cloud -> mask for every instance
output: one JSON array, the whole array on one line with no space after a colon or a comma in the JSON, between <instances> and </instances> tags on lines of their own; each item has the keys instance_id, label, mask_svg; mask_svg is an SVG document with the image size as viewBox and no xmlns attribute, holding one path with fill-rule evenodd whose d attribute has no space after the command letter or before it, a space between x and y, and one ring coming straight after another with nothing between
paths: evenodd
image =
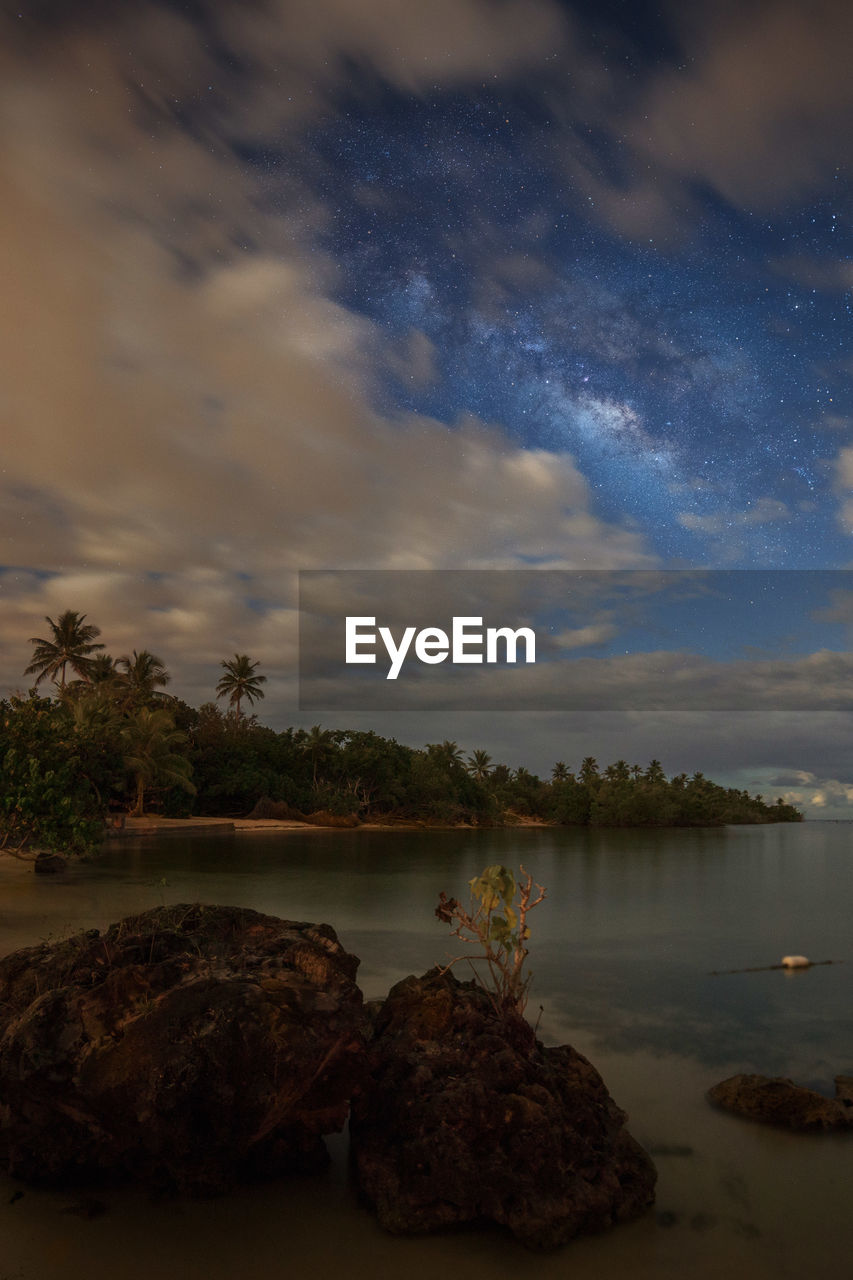
<instances>
[{"instance_id":1,"label":"cloud","mask_svg":"<svg viewBox=\"0 0 853 1280\"><path fill-rule=\"evenodd\" d=\"M770 776L766 776L770 771L765 770L763 782L760 771L753 771L748 783L752 790L758 789L765 792L770 789L779 794L786 803L795 804L806 812L808 817L849 819L853 801L853 781L847 782L835 776L820 776L815 772L804 770L789 770Z\"/></svg>"},{"instance_id":2,"label":"cloud","mask_svg":"<svg viewBox=\"0 0 853 1280\"><path fill-rule=\"evenodd\" d=\"M786 520L791 515L788 507L780 500L768 497L760 497L751 502L742 510L718 510L712 514L704 515L690 512L678 513L677 520L684 528L708 535L729 535L733 528L737 530L745 526L758 526Z\"/></svg>"},{"instance_id":3,"label":"cloud","mask_svg":"<svg viewBox=\"0 0 853 1280\"><path fill-rule=\"evenodd\" d=\"M398 681L385 680L389 664L380 648L376 666L342 669L340 644L329 638L326 653L322 648L323 633L310 630L311 661L303 666L302 698L304 708L346 711L367 709L412 711L442 708L453 711L541 711L558 708L567 711L678 711L800 710L829 711L850 709L853 686L853 654L822 650L795 658L756 658L719 661L683 650L656 650L601 657L581 657L507 666L423 666L412 656Z\"/></svg>"},{"instance_id":4,"label":"cloud","mask_svg":"<svg viewBox=\"0 0 853 1280\"><path fill-rule=\"evenodd\" d=\"M257 58L258 99L192 105L222 78L193 26L173 12L144 6L113 21L129 39L112 45L80 22L37 53L3 54L0 249L5 308L0 327L7 376L0 397L7 428L0 477L0 523L7 564L20 568L0 578L0 682L20 688L31 636L67 607L89 614L112 653L151 647L173 668L175 690L194 699L212 690L218 660L235 650L252 653L272 677L264 710L281 717L293 696L295 570L313 566L510 566L533 561L560 567L655 565L639 533L595 516L588 484L570 455L559 449L523 450L501 428L470 417L451 422L380 412L377 389L388 368L422 386L436 375L432 342L416 329L402 345L333 298L336 270L317 243L327 213L301 188L298 215L269 208L257 176L243 164L228 141L261 119L300 120L312 110L307 85L342 83L346 57L361 58L402 87L454 84L473 74L512 74L560 38L561 22L550 5L525 5L524 31L518 32L519 4L464 0L447 7L439 38L424 14L390 0L352 7L331 2L303 7L304 31L294 36L294 5L216 13L245 56ZM277 91L278 115L263 115L277 56L302 72Z\"/></svg>"},{"instance_id":5,"label":"cloud","mask_svg":"<svg viewBox=\"0 0 853 1280\"><path fill-rule=\"evenodd\" d=\"M553 643L556 647L569 651L580 648L601 646L609 642L617 633L617 629L612 623L599 623L563 631L553 637Z\"/></svg>"},{"instance_id":6,"label":"cloud","mask_svg":"<svg viewBox=\"0 0 853 1280\"><path fill-rule=\"evenodd\" d=\"M848 533L853 533L853 446L844 446L839 451L834 462L834 488L841 496L838 518L842 528Z\"/></svg>"},{"instance_id":7,"label":"cloud","mask_svg":"<svg viewBox=\"0 0 853 1280\"><path fill-rule=\"evenodd\" d=\"M564 48L572 35L565 15L552 0L436 0L426 10L402 0L360 0L356 7L347 0L263 0L249 9L241 0L200 0L195 22L152 0L126 9L83 0L72 9L55 0L44 0L37 14L11 12L0 17L5 47L32 61L58 54L62 61L86 43L89 55L89 88L98 78L97 50L109 44L109 58L128 75L139 105L173 119L200 94L212 94L212 115L217 121L233 116L254 133L301 114L315 115L328 107L330 94L342 84L351 85L355 63L408 93L461 85L485 76L513 76ZM230 100L218 86L247 85L251 86L238 104Z\"/></svg>"},{"instance_id":8,"label":"cloud","mask_svg":"<svg viewBox=\"0 0 853 1280\"><path fill-rule=\"evenodd\" d=\"M842 588L829 590L828 597L830 603L828 607L815 612L814 616L817 621L835 623L840 623L847 628L849 634L853 639L853 591Z\"/></svg>"},{"instance_id":9,"label":"cloud","mask_svg":"<svg viewBox=\"0 0 853 1280\"><path fill-rule=\"evenodd\" d=\"M590 49L583 52L582 106L564 117L564 166L586 196L588 208L622 233L643 240L674 236L688 231L698 212L700 193L708 189L735 207L761 213L806 197L834 174L853 122L853 93L847 55L853 33L853 13L835 0L822 0L806 8L794 0L774 0L745 6L719 5L670 7L675 56L630 78L600 64ZM592 124L611 141L606 165L589 139Z\"/></svg>"},{"instance_id":10,"label":"cloud","mask_svg":"<svg viewBox=\"0 0 853 1280\"><path fill-rule=\"evenodd\" d=\"M437 364L437 351L433 342L420 330L412 329L398 347L389 349L387 356L387 364L389 369L403 385L409 384L421 390L435 383L438 377Z\"/></svg>"},{"instance_id":11,"label":"cloud","mask_svg":"<svg viewBox=\"0 0 853 1280\"><path fill-rule=\"evenodd\" d=\"M803 770L790 770L777 773L767 778L767 786L776 788L781 787L802 786L814 786L817 781L816 774Z\"/></svg>"},{"instance_id":12,"label":"cloud","mask_svg":"<svg viewBox=\"0 0 853 1280\"><path fill-rule=\"evenodd\" d=\"M399 88L417 93L442 85L452 87L486 74L508 76L538 63L546 53L562 48L568 37L567 21L556 5L544 0L504 0L494 5L485 0L434 0L428 7L412 5L405 0L361 0L356 7L348 0L274 0L257 11L254 21L246 23L243 5L227 6L221 28L230 47L242 56L267 65L280 58L297 69L305 99L321 85L345 76L344 58L365 63Z\"/></svg>"},{"instance_id":13,"label":"cloud","mask_svg":"<svg viewBox=\"0 0 853 1280\"><path fill-rule=\"evenodd\" d=\"M853 804L853 784L832 779L816 780L808 785L791 790L787 794L794 798L791 802L799 802L821 811L832 809L846 810L848 814Z\"/></svg>"},{"instance_id":14,"label":"cloud","mask_svg":"<svg viewBox=\"0 0 853 1280\"><path fill-rule=\"evenodd\" d=\"M776 259L769 265L779 274L805 288L830 293L843 293L849 291L853 285L853 264L843 259L820 258L803 255L792 255Z\"/></svg>"},{"instance_id":15,"label":"cloud","mask_svg":"<svg viewBox=\"0 0 853 1280\"><path fill-rule=\"evenodd\" d=\"M706 513L691 511L677 513L675 518L680 525L708 540L708 552L717 565L746 562L754 566L778 564L780 551L776 538L785 534L791 515L789 507L781 500L767 496L761 496L747 502L742 509L718 507L712 512Z\"/></svg>"},{"instance_id":16,"label":"cloud","mask_svg":"<svg viewBox=\"0 0 853 1280\"><path fill-rule=\"evenodd\" d=\"M838 141L845 136L853 110L853 95L846 52L853 30L853 19L847 6L825 0L806 9L792 0L737 9L708 10L686 17L685 47L691 58L689 70L674 70L662 75L647 94L648 124L633 134L637 148L690 181L704 181L732 204L759 209L803 194L835 167Z\"/></svg>"}]
</instances>

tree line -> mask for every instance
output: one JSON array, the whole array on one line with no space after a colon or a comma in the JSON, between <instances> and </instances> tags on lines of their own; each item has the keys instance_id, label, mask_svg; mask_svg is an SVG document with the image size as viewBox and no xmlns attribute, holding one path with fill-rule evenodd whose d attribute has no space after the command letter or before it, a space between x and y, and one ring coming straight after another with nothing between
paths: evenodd
<instances>
[{"instance_id":1,"label":"tree line","mask_svg":"<svg viewBox=\"0 0 853 1280\"><path fill-rule=\"evenodd\" d=\"M450 739L415 749L371 731L290 728L275 732L244 711L263 698L266 678L245 653L223 660L215 693L226 709L211 701L196 709L165 691L171 677L161 659L146 649L113 660L98 640L101 631L71 610L49 623L50 635L32 638L33 659L24 672L37 678L29 695L0 702L0 757L3 783L0 798L0 848L18 851L34 846L82 852L99 843L109 817L152 810L169 817L190 815L304 817L338 826L377 820L497 825L525 818L569 825L614 826L696 826L801 820L802 814L779 798L773 805L744 791L719 786L698 773L667 778L657 759L644 767L621 760L602 768L589 756L573 771L559 760L546 780L523 768L513 770L479 749L467 755ZM38 685L50 680L54 696L40 696Z\"/></svg>"}]
</instances>

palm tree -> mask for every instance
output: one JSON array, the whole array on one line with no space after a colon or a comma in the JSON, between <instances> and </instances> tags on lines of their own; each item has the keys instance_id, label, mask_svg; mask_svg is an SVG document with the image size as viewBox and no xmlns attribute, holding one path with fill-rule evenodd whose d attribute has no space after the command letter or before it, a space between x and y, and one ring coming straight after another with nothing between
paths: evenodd
<instances>
[{"instance_id":1,"label":"palm tree","mask_svg":"<svg viewBox=\"0 0 853 1280\"><path fill-rule=\"evenodd\" d=\"M55 623L49 616L45 618L51 629L53 639L31 638L29 642L35 646L32 661L23 674L36 674L36 685L49 676L56 683L59 674L59 688L64 691L66 680L66 667L70 665L73 671L84 680L89 681L93 660L89 655L104 648L104 644L94 643L101 630L93 624L85 624L85 616L70 610L59 616Z\"/></svg>"},{"instance_id":2,"label":"palm tree","mask_svg":"<svg viewBox=\"0 0 853 1280\"><path fill-rule=\"evenodd\" d=\"M264 697L264 691L259 687L266 682L266 676L254 674L260 662L251 662L247 654L235 654L233 660L223 660L220 665L225 669L225 673L220 679L216 687L217 699L228 695L230 704L235 706L237 719L240 720L242 699L246 698L250 704Z\"/></svg>"},{"instance_id":3,"label":"palm tree","mask_svg":"<svg viewBox=\"0 0 853 1280\"><path fill-rule=\"evenodd\" d=\"M592 757L587 757L583 759L578 775L580 780L583 785L589 787L598 785L600 778L597 761Z\"/></svg>"},{"instance_id":4,"label":"palm tree","mask_svg":"<svg viewBox=\"0 0 853 1280\"><path fill-rule=\"evenodd\" d=\"M464 767L464 755L462 750L455 741L445 740L440 744L427 744L427 751L431 757L441 764L446 769L451 770L456 767Z\"/></svg>"},{"instance_id":5,"label":"palm tree","mask_svg":"<svg viewBox=\"0 0 853 1280\"><path fill-rule=\"evenodd\" d=\"M475 749L473 753L469 756L468 761L466 766L469 773L476 781L482 783L486 781L490 775L490 766L493 758L484 750Z\"/></svg>"},{"instance_id":6,"label":"palm tree","mask_svg":"<svg viewBox=\"0 0 853 1280\"><path fill-rule=\"evenodd\" d=\"M523 786L535 785L539 783L539 778L524 766L520 766L515 770L514 777L514 781Z\"/></svg>"},{"instance_id":7,"label":"palm tree","mask_svg":"<svg viewBox=\"0 0 853 1280\"><path fill-rule=\"evenodd\" d=\"M89 674L89 682L94 685L107 684L116 677L116 662L109 654L99 653L92 659Z\"/></svg>"},{"instance_id":8,"label":"palm tree","mask_svg":"<svg viewBox=\"0 0 853 1280\"><path fill-rule=\"evenodd\" d=\"M117 702L118 682L118 674L114 659L106 653L98 653L90 659L86 677L68 681L60 691L60 697L72 710L78 703L87 702L95 698Z\"/></svg>"},{"instance_id":9,"label":"palm tree","mask_svg":"<svg viewBox=\"0 0 853 1280\"><path fill-rule=\"evenodd\" d=\"M561 783L567 781L570 775L570 771L564 761L557 761L553 767L551 773L552 781L556 783Z\"/></svg>"},{"instance_id":10,"label":"palm tree","mask_svg":"<svg viewBox=\"0 0 853 1280\"><path fill-rule=\"evenodd\" d=\"M105 740L119 731L121 723L121 713L116 705L107 681L86 686L81 683L72 696L66 695L66 704L69 708L72 716L75 730L81 735Z\"/></svg>"},{"instance_id":11,"label":"palm tree","mask_svg":"<svg viewBox=\"0 0 853 1280\"><path fill-rule=\"evenodd\" d=\"M171 679L170 675L161 659L147 650L137 651L133 650L132 657L124 656L117 659L115 665L119 685L125 694L125 707L150 703L162 703L171 700L171 696L160 691Z\"/></svg>"},{"instance_id":12,"label":"palm tree","mask_svg":"<svg viewBox=\"0 0 853 1280\"><path fill-rule=\"evenodd\" d=\"M300 746L303 751L310 754L312 762L312 785L316 791L318 784L318 771L323 764L327 763L332 754L334 748L339 744L343 731L323 730L320 725L313 725L310 732L300 731Z\"/></svg>"},{"instance_id":13,"label":"palm tree","mask_svg":"<svg viewBox=\"0 0 853 1280\"><path fill-rule=\"evenodd\" d=\"M649 764L645 772L644 777L645 781L651 784L658 784L667 781L660 761L654 758Z\"/></svg>"},{"instance_id":14,"label":"palm tree","mask_svg":"<svg viewBox=\"0 0 853 1280\"><path fill-rule=\"evenodd\" d=\"M190 780L192 769L190 761L175 750L186 742L186 735L175 727L172 717L167 710L140 707L124 724L120 734L125 748L124 763L128 770L136 776L136 802L132 812L133 816L143 816L145 790L158 781L168 785L176 785L194 795L196 788Z\"/></svg>"}]
</instances>

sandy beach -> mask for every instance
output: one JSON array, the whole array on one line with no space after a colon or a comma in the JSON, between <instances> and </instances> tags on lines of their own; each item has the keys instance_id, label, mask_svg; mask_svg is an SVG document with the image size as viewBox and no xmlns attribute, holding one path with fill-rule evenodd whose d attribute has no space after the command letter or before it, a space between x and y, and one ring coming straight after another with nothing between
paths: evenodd
<instances>
[{"instance_id":1,"label":"sandy beach","mask_svg":"<svg viewBox=\"0 0 853 1280\"><path fill-rule=\"evenodd\" d=\"M222 818L199 816L184 818L168 818L148 815L141 817L127 817L122 829L108 832L108 839L121 839L140 836L223 834L246 832L321 831L359 831L472 830L479 829L469 824L457 824L445 827L435 824L414 821L366 822L353 826L326 825L291 819ZM552 824L539 820L518 818L509 823L502 823L500 827L547 827Z\"/></svg>"}]
</instances>

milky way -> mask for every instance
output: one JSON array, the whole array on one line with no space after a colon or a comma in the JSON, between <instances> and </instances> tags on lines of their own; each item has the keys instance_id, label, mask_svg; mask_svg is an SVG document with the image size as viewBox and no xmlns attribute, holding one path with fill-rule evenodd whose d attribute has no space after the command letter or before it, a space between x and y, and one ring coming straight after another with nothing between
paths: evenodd
<instances>
[{"instance_id":1,"label":"milky way","mask_svg":"<svg viewBox=\"0 0 853 1280\"><path fill-rule=\"evenodd\" d=\"M852 274L843 270L850 244L849 186L834 173L827 189L773 217L730 208L709 193L695 195L691 217L675 236L626 239L600 223L594 203L564 172L564 138L524 86L498 96L485 87L464 98L436 94L414 103L386 90L349 103L329 127L302 141L305 176L333 213L322 240L343 269L338 296L395 338L419 329L434 345L434 375L426 385L389 375L382 394L383 409L413 409L452 422L467 412L503 424L520 444L570 452L591 481L598 509L610 519L625 514L640 523L661 555L677 562L803 567L847 563L849 540L824 500L832 479L827 470L848 408Z\"/></svg>"}]
</instances>

